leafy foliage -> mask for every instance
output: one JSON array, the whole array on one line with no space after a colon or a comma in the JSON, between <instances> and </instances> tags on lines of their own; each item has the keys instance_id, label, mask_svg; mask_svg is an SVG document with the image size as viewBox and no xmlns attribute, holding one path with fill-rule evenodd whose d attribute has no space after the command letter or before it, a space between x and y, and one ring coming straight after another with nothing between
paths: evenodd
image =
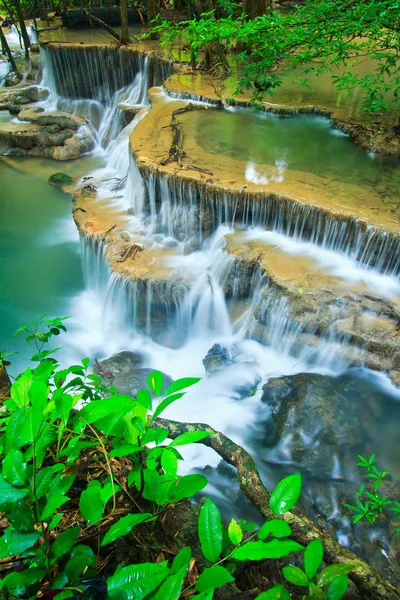
<instances>
[{"instance_id":1,"label":"leafy foliage","mask_svg":"<svg viewBox=\"0 0 400 600\"><path fill-rule=\"evenodd\" d=\"M193 560L190 547L182 548L170 564L166 561L121 565L106 579L96 573L99 552L131 534L136 527L146 528L149 536L167 506L192 496L206 486L207 480L200 475L179 476L178 471L179 454L175 447L203 440L208 434L194 430L168 441L168 432L154 423L153 400L148 390L142 390L135 398L118 394L114 388L105 389L99 376L88 373L89 359L84 359L81 364L62 369L50 351L44 349L46 343L65 329L62 319L42 320L20 329L36 347L34 359L38 364L20 374L13 383L0 424L0 508L7 521L0 539L0 559L12 560L9 571L0 583L3 592L14 597L30 598L50 588L58 590L57 599L69 598L72 589L82 593L95 588L117 600L179 600L184 589L197 593L194 598L210 600L215 589L234 582L235 562L287 557L305 549L291 538L291 528L282 518L270 520L261 526L232 519L226 528L216 504L208 497L200 509L198 531L201 550L209 565L199 575L188 577ZM325 597L324 587L329 586L326 598L333 600L340 599L347 588L347 577L352 565L332 565L318 572L322 559L322 546L316 539L305 550L305 573L298 567L288 566L283 569L283 576L294 585L316 589ZM293 475L281 480L271 496L271 508L280 517L293 507L300 493L301 476ZM91 463L104 465L105 477L88 477L73 506L74 522L63 525L77 491L79 466L90 458ZM158 407L167 406L170 398L183 395L186 388L199 380L187 378L172 383L158 400ZM148 379L149 390L159 396L163 387L163 375L155 370ZM284 586L278 585L261 594L260 598L291 598ZM113 460L124 465L125 475L121 477L113 467ZM153 509L143 512L138 503L140 499ZM85 543L88 529L95 544ZM123 499L118 505L117 496Z\"/></svg>"}]
</instances>

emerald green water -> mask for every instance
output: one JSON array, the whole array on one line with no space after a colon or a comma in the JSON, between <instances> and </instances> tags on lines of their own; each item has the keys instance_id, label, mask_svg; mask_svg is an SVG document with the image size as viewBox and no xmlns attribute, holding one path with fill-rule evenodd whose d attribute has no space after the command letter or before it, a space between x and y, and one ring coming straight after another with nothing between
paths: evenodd
<instances>
[{"instance_id":1,"label":"emerald green water","mask_svg":"<svg viewBox=\"0 0 400 600\"><path fill-rule=\"evenodd\" d=\"M357 184L366 187L372 187L392 193L400 192L400 170L398 161L369 154L340 132L331 128L329 120L324 118L311 115L291 116L283 116L246 110L237 109L233 111L210 110L206 111L195 111L185 121L184 128L187 136L193 135L198 144L210 154L222 155L257 165L274 165L280 168L284 179L284 168L299 171L310 172L323 177L334 178L342 182ZM257 168L261 175L263 168Z\"/></svg>"},{"instance_id":2,"label":"emerald green water","mask_svg":"<svg viewBox=\"0 0 400 600\"><path fill-rule=\"evenodd\" d=\"M12 333L24 323L37 319L40 315L61 316L68 314L70 297L83 288L83 282L79 250L79 238L71 216L71 198L60 189L47 183L48 176L58 170L56 162L50 160L32 159L13 159L17 167L23 165L28 172L22 172L10 167L0 160L0 273L1 291L0 314L0 349L15 349L19 353L12 357L13 371L32 353L21 335L12 340ZM89 165L80 163L63 163L62 170L73 175L78 169L87 169Z\"/></svg>"}]
</instances>

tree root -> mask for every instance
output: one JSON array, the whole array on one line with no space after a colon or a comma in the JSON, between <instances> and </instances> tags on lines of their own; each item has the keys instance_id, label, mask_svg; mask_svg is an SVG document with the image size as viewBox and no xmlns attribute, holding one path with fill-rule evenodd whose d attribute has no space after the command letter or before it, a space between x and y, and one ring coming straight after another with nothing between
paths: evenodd
<instances>
[{"instance_id":1,"label":"tree root","mask_svg":"<svg viewBox=\"0 0 400 600\"><path fill-rule=\"evenodd\" d=\"M349 550L343 547L329 535L327 531L318 529L311 520L296 508L280 517L289 524L292 530L292 538L302 545L307 545L314 539L319 538L324 548L324 561L328 564L342 563L353 564L353 569L349 576L359 591L363 600L400 600L400 591L390 582L382 578L378 572ZM212 448L225 461L237 469L237 480L241 490L266 519L277 518L271 510L269 506L270 493L263 484L254 461L248 452L220 432L203 423L185 423L159 418L154 421L153 426L169 430L169 438L173 439L182 434L192 430L210 432L210 436L198 442Z\"/></svg>"}]
</instances>

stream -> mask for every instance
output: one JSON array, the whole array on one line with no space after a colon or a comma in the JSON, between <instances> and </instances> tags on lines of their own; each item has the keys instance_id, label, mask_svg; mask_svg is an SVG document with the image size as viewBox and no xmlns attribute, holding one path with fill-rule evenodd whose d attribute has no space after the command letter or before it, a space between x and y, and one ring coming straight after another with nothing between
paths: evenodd
<instances>
[{"instance_id":1,"label":"stream","mask_svg":"<svg viewBox=\"0 0 400 600\"><path fill-rule=\"evenodd\" d=\"M242 218L237 221L230 211L219 210L208 236L198 233L193 199L185 188L173 189L167 181L143 180L129 151L129 138L148 111L147 88L161 84L160 75L150 75L149 60L142 58L131 64L128 83L123 73L111 84L102 78L110 63L101 63L106 53L86 54L86 69L94 78L71 87L75 65L72 54L54 58L49 49L41 52L44 66L43 86L50 90L50 98L39 106L77 114L91 120L95 133L95 149L81 158L59 164L49 159L10 156L8 161L0 161L1 193L0 216L0 275L2 283L0 314L0 347L16 350L11 372L15 375L26 363L30 350L21 338L10 338L17 327L44 314L69 317L67 335L60 335L59 360L66 364L87 356L101 360L126 349L141 355L143 366L161 370L171 377L198 376L203 380L164 413L167 418L208 423L251 451L269 488L283 476L301 470L305 481L302 506L313 518L322 518L339 540L380 563L391 549L383 528L352 527L349 513L340 504L350 501L360 482L356 455L377 453L378 463L400 481L400 460L394 451L399 442L400 393L386 375L360 366L355 368L330 349L344 341L339 336L326 337L315 347L297 349L300 330L291 320L285 296L270 305L263 337L248 335L255 323L254 311L269 284L263 274L254 270L245 295L238 292L243 275L235 271L234 257L225 250L227 236L279 250L295 264L305 258L321 277L332 276L397 303L400 294L398 253L374 263L343 240L338 244L307 234L304 226L293 229L270 219L266 225ZM384 200L400 192L399 162L370 155L354 145L342 132L332 129L329 120L316 116L284 117L231 109L199 112L190 122L183 118L186 135L204 152L239 161L247 182L284 181L288 170L314 174L334 181L330 185L354 184L378 194ZM109 268L103 243L80 236L72 219L70 195L46 182L56 170L67 173L82 185L82 177L89 176L98 190L97 201L124 215L126 232L165 257L163 266L168 273L162 295L150 275L145 286L128 282ZM227 515L257 517L237 489L232 469L222 465L213 450L195 444L185 449L182 473L200 469L210 480L207 490ZM282 427L280 399L292 385L297 398ZM141 105L143 109L126 128L120 104ZM175 274L188 278L184 298L175 295ZM222 367L206 376L203 360L208 355ZM278 390L262 388L273 377ZM326 416L319 422L320 404L326 403ZM65 69L67 81L63 96L61 69ZM14 118L1 111L1 121ZM125 182L115 192L115 180ZM329 433L321 437L322 424Z\"/></svg>"}]
</instances>

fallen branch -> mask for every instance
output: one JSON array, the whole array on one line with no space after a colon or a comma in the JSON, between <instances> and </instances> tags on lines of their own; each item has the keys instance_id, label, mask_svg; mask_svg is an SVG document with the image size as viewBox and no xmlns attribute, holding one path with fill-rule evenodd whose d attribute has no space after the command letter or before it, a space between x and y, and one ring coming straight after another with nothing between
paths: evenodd
<instances>
[{"instance_id":1,"label":"fallen branch","mask_svg":"<svg viewBox=\"0 0 400 600\"><path fill-rule=\"evenodd\" d=\"M180 167L183 167L182 159L185 154L183 147L183 134L179 127L180 123L176 120L176 115L198 109L208 109L208 106L196 106L191 103L187 104L187 105L172 112L171 119L171 123L163 128L171 127L173 134L173 138L168 157L163 160L160 164L164 166L172 162L177 162Z\"/></svg>"},{"instance_id":2,"label":"fallen branch","mask_svg":"<svg viewBox=\"0 0 400 600\"><path fill-rule=\"evenodd\" d=\"M302 545L307 545L314 539L319 538L324 548L324 559L327 564L343 563L352 564L353 569L349 576L358 589L363 600L400 600L400 590L396 589L393 584L382 578L378 572L349 550L344 548L325 531L320 531L309 518L298 510L295 509L281 516L290 526L292 530L292 538ZM254 461L247 451L220 432L203 423L188 423L169 420L159 418L154 421L153 426L169 430L169 438L173 439L186 432L195 430L209 432L210 436L198 442L212 448L225 461L236 468L239 487L266 519L277 518L271 510L269 506L270 493L263 484Z\"/></svg>"},{"instance_id":3,"label":"fallen branch","mask_svg":"<svg viewBox=\"0 0 400 600\"><path fill-rule=\"evenodd\" d=\"M115 261L118 262L124 262L129 258L131 257L133 259L138 252L142 252L145 249L143 245L139 243L134 243L130 245L129 244L124 253L119 260Z\"/></svg>"},{"instance_id":4,"label":"fallen branch","mask_svg":"<svg viewBox=\"0 0 400 600\"><path fill-rule=\"evenodd\" d=\"M187 169L196 171L207 174L213 176L213 172L209 171L211 170L201 168L194 165L189 165L187 168Z\"/></svg>"}]
</instances>

